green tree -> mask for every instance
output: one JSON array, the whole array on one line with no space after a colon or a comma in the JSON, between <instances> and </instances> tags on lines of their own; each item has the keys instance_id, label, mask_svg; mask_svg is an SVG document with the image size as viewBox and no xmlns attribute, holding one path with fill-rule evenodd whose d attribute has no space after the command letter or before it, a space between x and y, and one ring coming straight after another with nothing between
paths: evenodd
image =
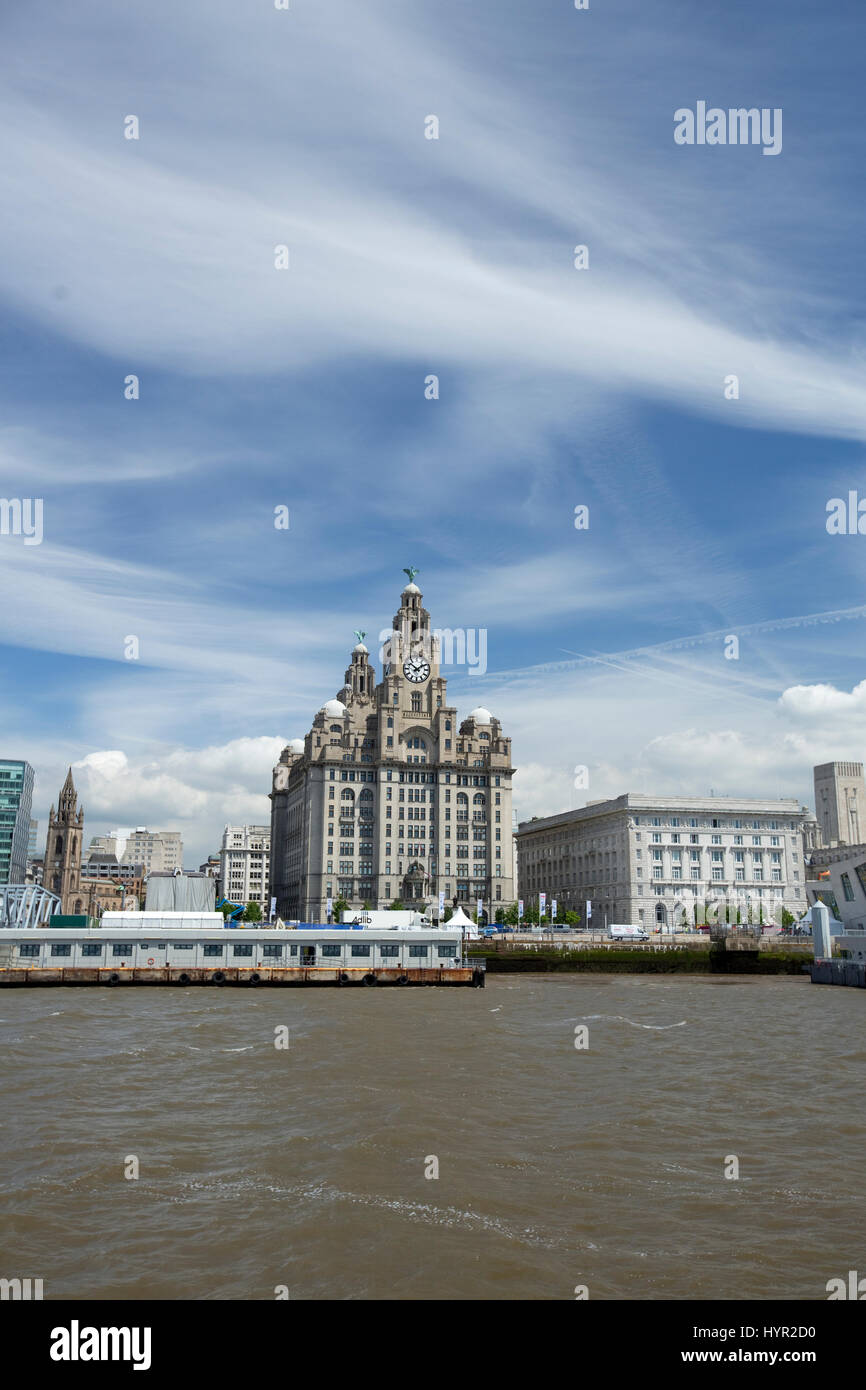
<instances>
[{"instance_id":1,"label":"green tree","mask_svg":"<svg viewBox=\"0 0 866 1390\"><path fill-rule=\"evenodd\" d=\"M371 911L371 904L367 901L363 901L363 909L367 911Z\"/></svg>"},{"instance_id":2,"label":"green tree","mask_svg":"<svg viewBox=\"0 0 866 1390\"><path fill-rule=\"evenodd\" d=\"M513 903L506 909L504 917L504 922L509 925L516 926L518 921L518 911L517 902Z\"/></svg>"},{"instance_id":3,"label":"green tree","mask_svg":"<svg viewBox=\"0 0 866 1390\"><path fill-rule=\"evenodd\" d=\"M564 915L564 921L566 925L573 926L579 925L581 919L580 914L574 911L567 910Z\"/></svg>"},{"instance_id":4,"label":"green tree","mask_svg":"<svg viewBox=\"0 0 866 1390\"><path fill-rule=\"evenodd\" d=\"M247 905L243 915L243 920L250 922L258 922L262 921L262 914L260 905L258 901L250 901Z\"/></svg>"},{"instance_id":5,"label":"green tree","mask_svg":"<svg viewBox=\"0 0 866 1390\"><path fill-rule=\"evenodd\" d=\"M404 910L404 906L402 901L398 898L391 903L389 910L399 911Z\"/></svg>"},{"instance_id":6,"label":"green tree","mask_svg":"<svg viewBox=\"0 0 866 1390\"><path fill-rule=\"evenodd\" d=\"M348 911L351 904L342 896L333 901L332 910L333 921L339 924L341 920L341 915L344 911Z\"/></svg>"},{"instance_id":7,"label":"green tree","mask_svg":"<svg viewBox=\"0 0 866 1390\"><path fill-rule=\"evenodd\" d=\"M782 927L789 928L795 925L796 920L793 914L783 907L781 917L781 923Z\"/></svg>"},{"instance_id":8,"label":"green tree","mask_svg":"<svg viewBox=\"0 0 866 1390\"><path fill-rule=\"evenodd\" d=\"M497 907L495 911L495 921L498 923L505 924L505 909L502 907Z\"/></svg>"},{"instance_id":9,"label":"green tree","mask_svg":"<svg viewBox=\"0 0 866 1390\"><path fill-rule=\"evenodd\" d=\"M454 913L454 909L450 906L446 906L443 921L445 923L449 922Z\"/></svg>"}]
</instances>

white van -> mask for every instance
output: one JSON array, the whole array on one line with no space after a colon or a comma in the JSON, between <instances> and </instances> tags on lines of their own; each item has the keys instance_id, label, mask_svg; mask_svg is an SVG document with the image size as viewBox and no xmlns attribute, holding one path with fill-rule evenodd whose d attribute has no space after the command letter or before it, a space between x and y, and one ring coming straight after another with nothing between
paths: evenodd
<instances>
[{"instance_id":1,"label":"white van","mask_svg":"<svg viewBox=\"0 0 866 1390\"><path fill-rule=\"evenodd\" d=\"M621 924L612 924L609 928L608 934L611 939L649 941L649 937L644 927L639 925Z\"/></svg>"}]
</instances>

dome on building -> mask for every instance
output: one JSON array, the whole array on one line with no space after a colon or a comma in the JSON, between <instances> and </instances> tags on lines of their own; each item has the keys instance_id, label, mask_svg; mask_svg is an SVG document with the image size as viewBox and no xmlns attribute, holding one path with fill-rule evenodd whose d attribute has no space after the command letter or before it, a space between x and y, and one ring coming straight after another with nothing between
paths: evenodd
<instances>
[{"instance_id":1,"label":"dome on building","mask_svg":"<svg viewBox=\"0 0 866 1390\"><path fill-rule=\"evenodd\" d=\"M296 738L289 741L288 748L291 753L303 754L305 746L303 738Z\"/></svg>"},{"instance_id":2,"label":"dome on building","mask_svg":"<svg viewBox=\"0 0 866 1390\"><path fill-rule=\"evenodd\" d=\"M369 654L368 648L366 646L363 642L358 642L353 649L353 654L358 653Z\"/></svg>"},{"instance_id":3,"label":"dome on building","mask_svg":"<svg viewBox=\"0 0 866 1390\"><path fill-rule=\"evenodd\" d=\"M322 706L320 712L331 718L344 718L347 713L345 705L336 699L332 699Z\"/></svg>"},{"instance_id":4,"label":"dome on building","mask_svg":"<svg viewBox=\"0 0 866 1390\"><path fill-rule=\"evenodd\" d=\"M489 710L483 707L477 707L470 712L469 718L474 719L476 723L485 724L490 724L492 721L492 715Z\"/></svg>"},{"instance_id":5,"label":"dome on building","mask_svg":"<svg viewBox=\"0 0 866 1390\"><path fill-rule=\"evenodd\" d=\"M402 592L404 594L420 595L421 592L418 586L413 582L409 582L404 588Z\"/></svg>"}]
</instances>

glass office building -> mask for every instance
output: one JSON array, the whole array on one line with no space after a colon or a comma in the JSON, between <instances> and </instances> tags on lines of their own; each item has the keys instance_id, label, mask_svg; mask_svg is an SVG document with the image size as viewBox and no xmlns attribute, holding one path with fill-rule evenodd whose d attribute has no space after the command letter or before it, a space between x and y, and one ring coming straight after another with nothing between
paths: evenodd
<instances>
[{"instance_id":1,"label":"glass office building","mask_svg":"<svg viewBox=\"0 0 866 1390\"><path fill-rule=\"evenodd\" d=\"M0 884L24 883L31 822L31 808L35 776L33 768L26 762L20 760L0 759Z\"/></svg>"}]
</instances>

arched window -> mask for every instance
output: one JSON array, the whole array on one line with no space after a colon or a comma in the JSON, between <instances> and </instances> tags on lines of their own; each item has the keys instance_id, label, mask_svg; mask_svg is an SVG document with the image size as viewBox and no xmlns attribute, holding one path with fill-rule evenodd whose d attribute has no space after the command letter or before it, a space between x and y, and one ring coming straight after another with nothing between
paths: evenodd
<instances>
[{"instance_id":1,"label":"arched window","mask_svg":"<svg viewBox=\"0 0 866 1390\"><path fill-rule=\"evenodd\" d=\"M478 793L474 795L473 800L473 804L477 806L485 806L485 798L483 794Z\"/></svg>"},{"instance_id":2,"label":"arched window","mask_svg":"<svg viewBox=\"0 0 866 1390\"><path fill-rule=\"evenodd\" d=\"M368 788L361 792L359 800L363 801L373 801L373 792Z\"/></svg>"},{"instance_id":3,"label":"arched window","mask_svg":"<svg viewBox=\"0 0 866 1390\"><path fill-rule=\"evenodd\" d=\"M342 734L343 730L342 726L338 724L332 724L329 728L330 733Z\"/></svg>"},{"instance_id":4,"label":"arched window","mask_svg":"<svg viewBox=\"0 0 866 1390\"><path fill-rule=\"evenodd\" d=\"M354 792L349 789L343 789L341 796L341 800L346 801L354 801Z\"/></svg>"},{"instance_id":5,"label":"arched window","mask_svg":"<svg viewBox=\"0 0 866 1390\"><path fill-rule=\"evenodd\" d=\"M468 794L461 792L457 794L457 803L468 806Z\"/></svg>"}]
</instances>

